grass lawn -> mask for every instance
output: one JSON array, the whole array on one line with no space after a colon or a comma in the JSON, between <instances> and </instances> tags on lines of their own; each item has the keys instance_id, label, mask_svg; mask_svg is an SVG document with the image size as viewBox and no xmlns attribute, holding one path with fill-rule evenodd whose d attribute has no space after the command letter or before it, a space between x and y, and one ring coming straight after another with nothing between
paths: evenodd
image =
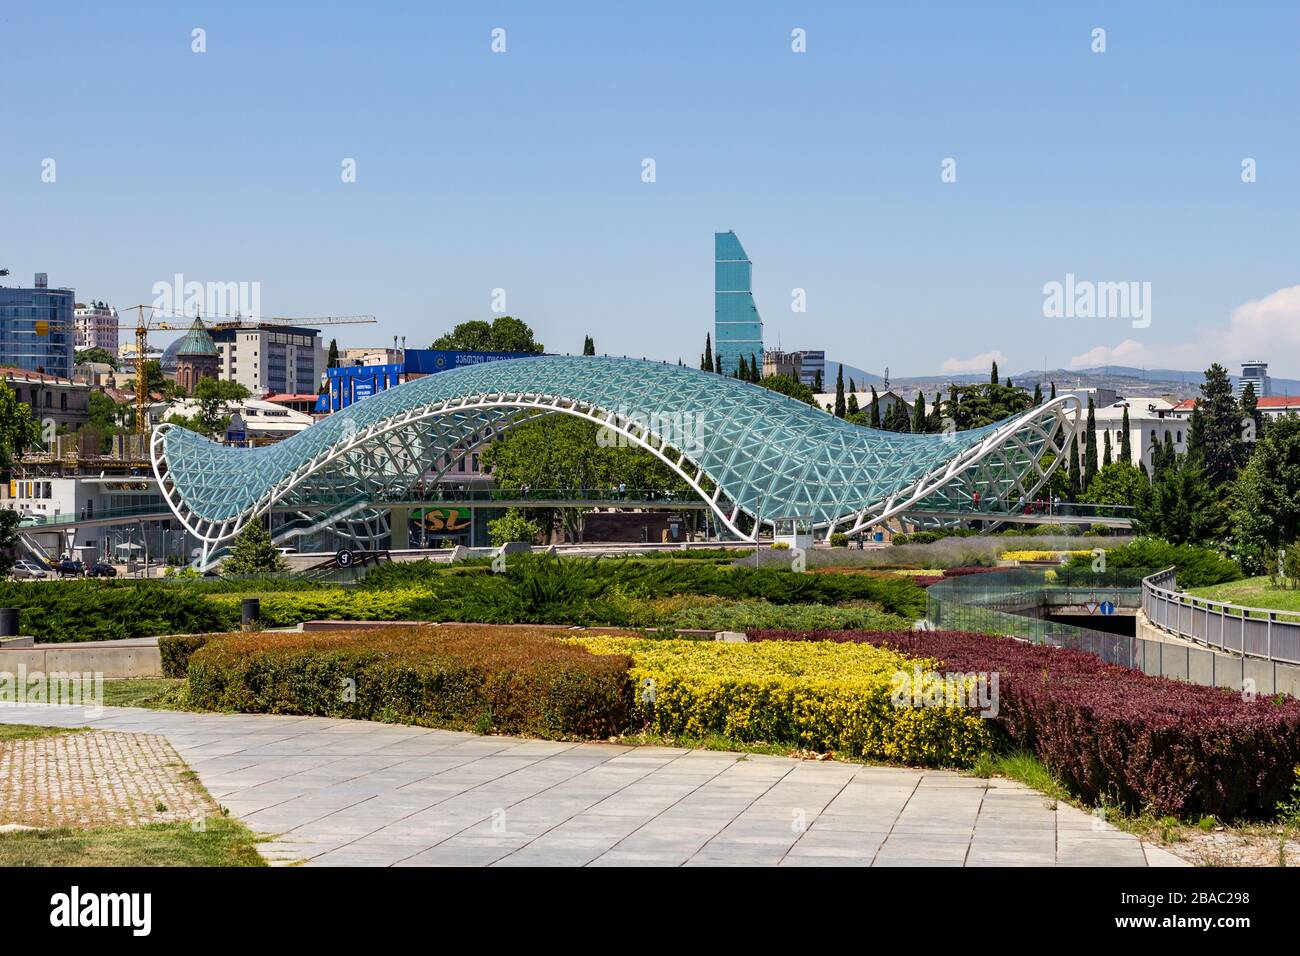
<instances>
[{"instance_id":1,"label":"grass lawn","mask_svg":"<svg viewBox=\"0 0 1300 956\"><path fill-rule=\"evenodd\" d=\"M256 839L244 824L235 819L213 814L201 832L195 832L189 822L156 824L142 827L68 828L23 830L0 834L0 867L25 866L266 866L256 849ZM62 728L15 724L0 724L0 742L27 740L64 734L84 732L85 728ZM136 684L155 683L173 685L175 681L132 681Z\"/></svg>"},{"instance_id":2,"label":"grass lawn","mask_svg":"<svg viewBox=\"0 0 1300 956\"><path fill-rule=\"evenodd\" d=\"M127 706L167 708L176 691L185 684L184 679L128 679L108 680L104 682L104 704L110 706Z\"/></svg>"},{"instance_id":3,"label":"grass lawn","mask_svg":"<svg viewBox=\"0 0 1300 956\"><path fill-rule=\"evenodd\" d=\"M64 728L17 724L0 724L0 742L4 741L33 739L67 733L80 733L84 728Z\"/></svg>"},{"instance_id":4,"label":"grass lawn","mask_svg":"<svg viewBox=\"0 0 1300 956\"><path fill-rule=\"evenodd\" d=\"M194 832L189 823L159 824L135 828L119 827L81 830L75 829L34 830L0 834L0 867L23 866L196 866L213 867L266 865L256 850L253 834L239 821L229 818L210 819L202 832Z\"/></svg>"},{"instance_id":5,"label":"grass lawn","mask_svg":"<svg viewBox=\"0 0 1300 956\"><path fill-rule=\"evenodd\" d=\"M1300 612L1300 589L1286 589L1272 586L1267 577L1260 576L1189 590L1190 595L1247 606Z\"/></svg>"}]
</instances>

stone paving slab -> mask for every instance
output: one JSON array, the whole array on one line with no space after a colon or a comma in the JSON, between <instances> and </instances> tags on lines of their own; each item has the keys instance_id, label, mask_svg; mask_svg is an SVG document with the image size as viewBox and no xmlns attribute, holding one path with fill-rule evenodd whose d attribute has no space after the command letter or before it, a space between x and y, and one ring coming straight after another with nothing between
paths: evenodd
<instances>
[{"instance_id":1,"label":"stone paving slab","mask_svg":"<svg viewBox=\"0 0 1300 956\"><path fill-rule=\"evenodd\" d=\"M657 747L527 740L347 720L269 715L203 714L109 707L91 713L77 706L0 706L0 722L78 727L161 735L196 772L213 797L268 840L258 848L271 862L325 866L969 866L1044 865L1177 866L1186 862L1090 815L1010 781L978 779L949 772Z\"/></svg>"}]
</instances>

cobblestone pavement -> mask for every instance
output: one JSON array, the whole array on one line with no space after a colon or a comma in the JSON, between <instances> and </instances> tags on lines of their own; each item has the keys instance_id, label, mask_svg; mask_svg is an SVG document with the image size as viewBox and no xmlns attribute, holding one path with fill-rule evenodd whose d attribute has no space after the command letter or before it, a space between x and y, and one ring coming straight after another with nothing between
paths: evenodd
<instances>
[{"instance_id":1,"label":"cobblestone pavement","mask_svg":"<svg viewBox=\"0 0 1300 956\"><path fill-rule=\"evenodd\" d=\"M1179 858L1014 782L965 777L955 773L670 748L525 740L347 720L282 716L200 714L107 707L92 721L77 707L0 707L2 722L79 726L164 735L196 772L216 800L272 841L261 844L262 853L275 862L307 861L313 865L872 865L969 866L1024 865L1185 865Z\"/></svg>"},{"instance_id":2,"label":"cobblestone pavement","mask_svg":"<svg viewBox=\"0 0 1300 956\"><path fill-rule=\"evenodd\" d=\"M216 808L187 773L188 768L165 737L153 734L93 731L0 742L0 827L11 825L34 828L128 826L192 820Z\"/></svg>"}]
</instances>

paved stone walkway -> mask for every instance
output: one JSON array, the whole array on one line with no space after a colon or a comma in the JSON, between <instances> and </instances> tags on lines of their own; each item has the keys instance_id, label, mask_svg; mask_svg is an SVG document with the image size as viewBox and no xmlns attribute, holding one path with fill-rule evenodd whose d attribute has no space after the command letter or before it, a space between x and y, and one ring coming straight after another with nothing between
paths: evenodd
<instances>
[{"instance_id":1,"label":"paved stone walkway","mask_svg":"<svg viewBox=\"0 0 1300 956\"><path fill-rule=\"evenodd\" d=\"M166 738L157 734L89 731L23 740L0 741L0 827L15 825L45 829L59 827L137 826L155 823L194 822L216 809L185 773L186 766Z\"/></svg>"},{"instance_id":2,"label":"paved stone walkway","mask_svg":"<svg viewBox=\"0 0 1300 956\"><path fill-rule=\"evenodd\" d=\"M524 740L355 721L284 716L199 714L107 707L92 721L80 707L0 706L0 722L76 726L165 735L215 798L257 832L277 835L261 851L277 863L306 860L313 865L985 865L1178 865L1183 861L1072 807L1057 804L1019 784L966 777L953 773L668 748Z\"/></svg>"}]
</instances>

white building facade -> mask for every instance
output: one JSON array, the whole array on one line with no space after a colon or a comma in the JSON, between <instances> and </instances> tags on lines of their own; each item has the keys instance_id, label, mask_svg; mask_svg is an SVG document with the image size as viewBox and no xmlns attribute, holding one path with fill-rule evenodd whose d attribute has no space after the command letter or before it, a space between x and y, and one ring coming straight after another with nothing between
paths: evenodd
<instances>
[{"instance_id":1,"label":"white building facade","mask_svg":"<svg viewBox=\"0 0 1300 956\"><path fill-rule=\"evenodd\" d=\"M119 319L116 310L101 302L96 302L89 305L77 303L74 310L75 349L79 351L95 348L101 348L116 359L119 355L118 349L119 343L118 323Z\"/></svg>"},{"instance_id":2,"label":"white building facade","mask_svg":"<svg viewBox=\"0 0 1300 956\"><path fill-rule=\"evenodd\" d=\"M256 325L240 327L217 327L210 331L218 351L221 377L244 385L253 396L288 393L292 394L318 391L327 361L327 353L321 342L318 330L291 326Z\"/></svg>"}]
</instances>

